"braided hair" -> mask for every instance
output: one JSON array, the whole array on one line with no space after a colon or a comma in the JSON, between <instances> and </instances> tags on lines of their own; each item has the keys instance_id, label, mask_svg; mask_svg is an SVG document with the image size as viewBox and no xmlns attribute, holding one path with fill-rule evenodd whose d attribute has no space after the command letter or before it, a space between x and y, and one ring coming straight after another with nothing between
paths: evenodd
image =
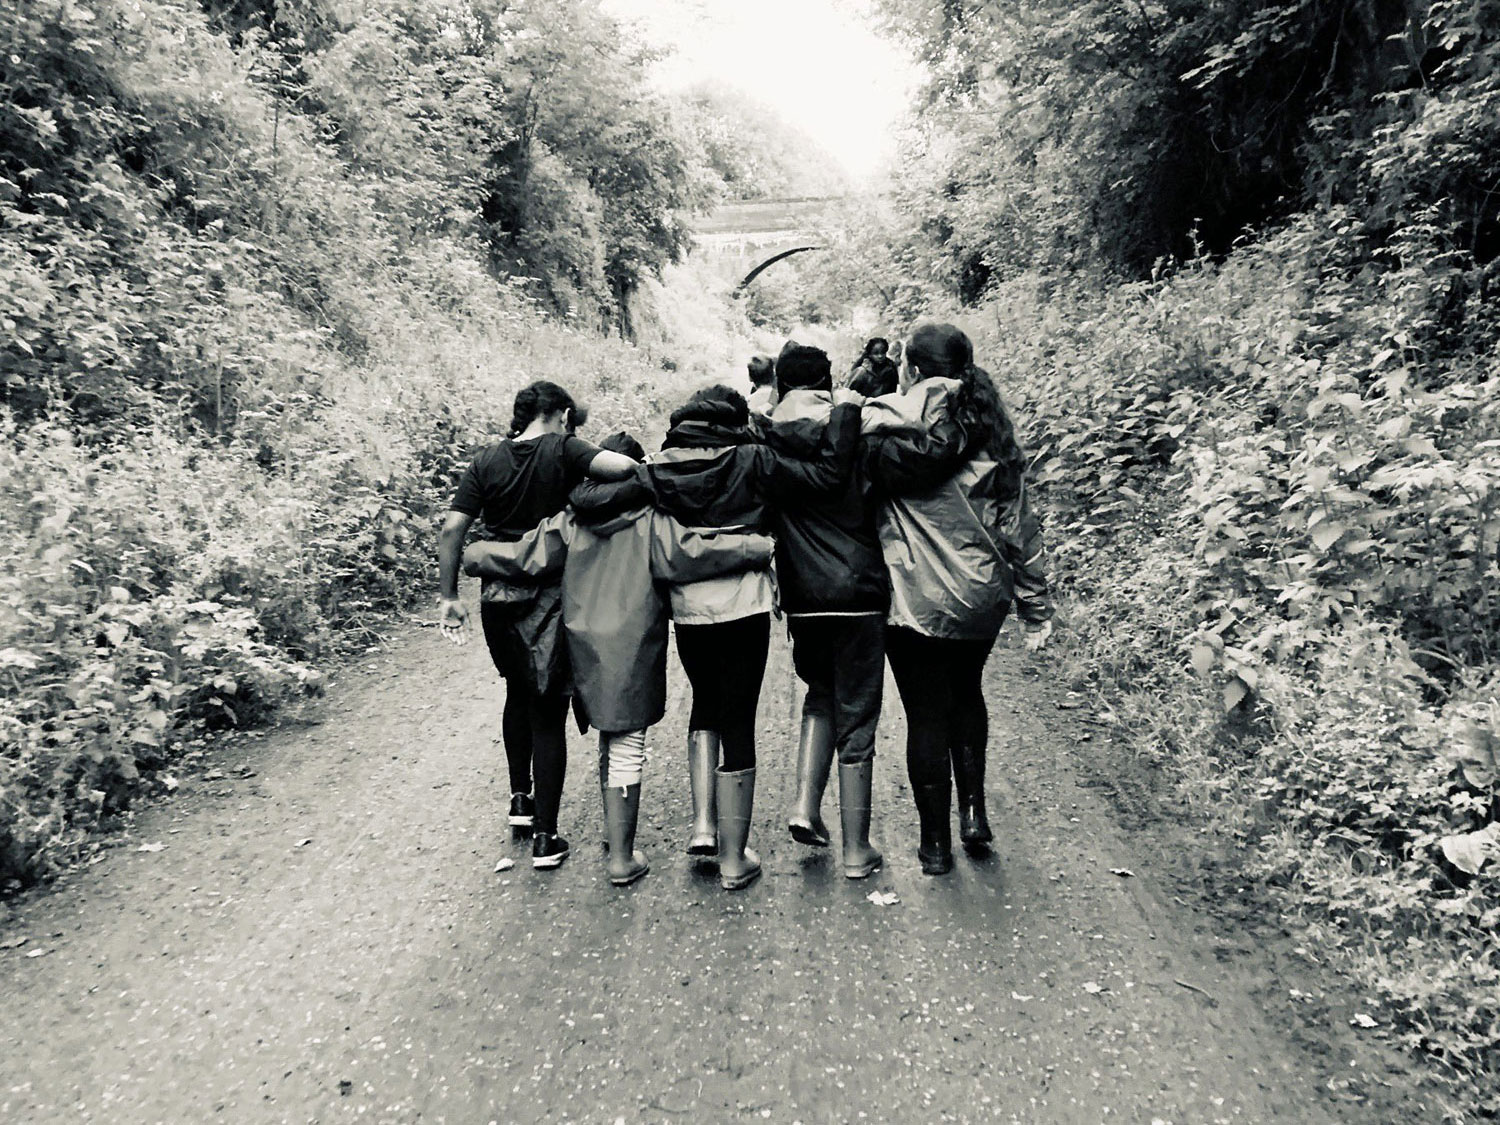
<instances>
[{"instance_id":1,"label":"braided hair","mask_svg":"<svg viewBox=\"0 0 1500 1125\"><path fill-rule=\"evenodd\" d=\"M906 348L907 362L919 369L921 378L940 377L955 379L961 384L955 400L955 414L969 437L970 455L982 453L1019 476L1026 470L1026 457L1018 442L1013 422L989 373L973 362L973 346L968 336L954 325L929 322L916 327Z\"/></svg>"},{"instance_id":2,"label":"braided hair","mask_svg":"<svg viewBox=\"0 0 1500 1125\"><path fill-rule=\"evenodd\" d=\"M570 426L583 423L582 413L572 397L564 388L553 382L543 380L534 382L517 393L514 404L510 430L510 437L517 437L538 417L545 417L562 410L570 412Z\"/></svg>"}]
</instances>

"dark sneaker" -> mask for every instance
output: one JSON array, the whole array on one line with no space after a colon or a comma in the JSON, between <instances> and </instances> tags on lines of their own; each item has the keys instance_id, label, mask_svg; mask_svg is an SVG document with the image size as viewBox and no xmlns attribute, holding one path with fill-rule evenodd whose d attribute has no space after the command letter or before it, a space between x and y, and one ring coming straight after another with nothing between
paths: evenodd
<instances>
[{"instance_id":1,"label":"dark sneaker","mask_svg":"<svg viewBox=\"0 0 1500 1125\"><path fill-rule=\"evenodd\" d=\"M550 833L536 832L533 838L533 849L532 864L535 869L549 869L559 867L569 856L569 844L564 838Z\"/></svg>"},{"instance_id":2,"label":"dark sneaker","mask_svg":"<svg viewBox=\"0 0 1500 1125\"><path fill-rule=\"evenodd\" d=\"M535 810L534 801L530 795L522 793L517 793L512 796L509 809L509 823L511 827L529 829L533 827Z\"/></svg>"}]
</instances>

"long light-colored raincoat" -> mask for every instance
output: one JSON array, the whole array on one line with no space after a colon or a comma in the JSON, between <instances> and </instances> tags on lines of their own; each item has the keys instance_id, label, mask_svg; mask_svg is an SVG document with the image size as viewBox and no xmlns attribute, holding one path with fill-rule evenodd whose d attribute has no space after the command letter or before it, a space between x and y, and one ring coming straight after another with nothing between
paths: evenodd
<instances>
[{"instance_id":1,"label":"long light-colored raincoat","mask_svg":"<svg viewBox=\"0 0 1500 1125\"><path fill-rule=\"evenodd\" d=\"M1035 624L1051 616L1040 524L1030 510L1024 479L982 455L970 459L938 486L907 494L887 496L879 517L881 543L891 583L890 625L905 627L928 636L961 639L994 639L1014 601L1023 620ZM961 385L955 380L935 378L922 381L905 393L867 400L862 416L862 431L868 439L916 427L929 428L948 418L950 401Z\"/></svg>"}]
</instances>

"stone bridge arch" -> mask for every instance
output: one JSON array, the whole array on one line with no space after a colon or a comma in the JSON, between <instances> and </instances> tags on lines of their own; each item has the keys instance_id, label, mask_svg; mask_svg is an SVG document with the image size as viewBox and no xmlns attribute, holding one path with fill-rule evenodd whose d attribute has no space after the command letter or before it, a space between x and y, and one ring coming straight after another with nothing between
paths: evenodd
<instances>
[{"instance_id":1,"label":"stone bridge arch","mask_svg":"<svg viewBox=\"0 0 1500 1125\"><path fill-rule=\"evenodd\" d=\"M796 255L823 249L833 209L843 202L843 197L797 197L735 201L727 203L701 221L695 234L694 255L719 261L725 274L736 279L735 293L742 292L766 270Z\"/></svg>"}]
</instances>

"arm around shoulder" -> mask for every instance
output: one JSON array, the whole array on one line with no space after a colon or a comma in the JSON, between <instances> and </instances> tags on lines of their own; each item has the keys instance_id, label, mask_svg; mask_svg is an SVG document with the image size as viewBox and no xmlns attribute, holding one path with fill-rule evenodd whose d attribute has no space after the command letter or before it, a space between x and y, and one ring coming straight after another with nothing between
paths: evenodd
<instances>
[{"instance_id":1,"label":"arm around shoulder","mask_svg":"<svg viewBox=\"0 0 1500 1125\"><path fill-rule=\"evenodd\" d=\"M943 417L927 428L891 430L870 435L865 441L864 464L867 475L877 486L890 495L899 496L929 491L950 478L963 466L967 449L967 435L956 421Z\"/></svg>"},{"instance_id":2,"label":"arm around shoulder","mask_svg":"<svg viewBox=\"0 0 1500 1125\"><path fill-rule=\"evenodd\" d=\"M847 484L859 449L860 406L851 401L834 405L816 450L806 459L791 457L764 447L763 455L769 459L769 490L776 495L832 494Z\"/></svg>"},{"instance_id":3,"label":"arm around shoulder","mask_svg":"<svg viewBox=\"0 0 1500 1125\"><path fill-rule=\"evenodd\" d=\"M596 480L605 481L615 481L627 479L635 473L640 464L626 455L607 450L602 450L593 456L587 467L588 476Z\"/></svg>"},{"instance_id":4,"label":"arm around shoulder","mask_svg":"<svg viewBox=\"0 0 1500 1125\"><path fill-rule=\"evenodd\" d=\"M677 585L682 585L769 566L774 549L774 540L766 535L712 528L690 528L662 512L653 512L651 529L651 570L654 578Z\"/></svg>"}]
</instances>

